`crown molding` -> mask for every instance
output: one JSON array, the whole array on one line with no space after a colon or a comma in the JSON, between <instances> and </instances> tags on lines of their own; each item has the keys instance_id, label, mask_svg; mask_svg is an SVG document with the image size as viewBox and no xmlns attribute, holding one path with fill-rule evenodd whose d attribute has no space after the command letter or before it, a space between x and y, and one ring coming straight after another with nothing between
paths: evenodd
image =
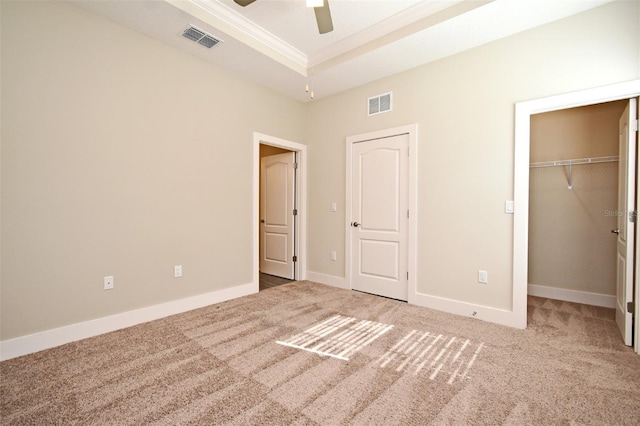
<instances>
[{"instance_id":1,"label":"crown molding","mask_svg":"<svg viewBox=\"0 0 640 426\"><path fill-rule=\"evenodd\" d=\"M325 70L352 59L414 34L496 0L441 0L436 2L422 2L395 15L377 24L352 35L312 54L309 59L309 68L314 72Z\"/></svg>"},{"instance_id":2,"label":"crown molding","mask_svg":"<svg viewBox=\"0 0 640 426\"><path fill-rule=\"evenodd\" d=\"M295 71L303 75L307 76L308 62L307 55L234 11L220 2L208 0L164 0L177 8L205 22L226 33L230 36L266 55Z\"/></svg>"},{"instance_id":3,"label":"crown molding","mask_svg":"<svg viewBox=\"0 0 640 426\"><path fill-rule=\"evenodd\" d=\"M336 57L347 53L364 45L373 41L384 37L392 32L404 27L435 13L463 0L442 0L434 2L422 2L391 17L373 26L364 29L354 34L317 51L312 53L309 58L309 67L317 66Z\"/></svg>"},{"instance_id":4,"label":"crown molding","mask_svg":"<svg viewBox=\"0 0 640 426\"><path fill-rule=\"evenodd\" d=\"M420 3L372 26L308 55L246 18L221 2L213 0L164 0L176 7L198 18L304 76L327 69L393 42L398 39L417 32L450 18L452 12L454 16L495 0L440 0Z\"/></svg>"},{"instance_id":5,"label":"crown molding","mask_svg":"<svg viewBox=\"0 0 640 426\"><path fill-rule=\"evenodd\" d=\"M211 13L218 18L223 20L228 24L258 41L263 43L302 66L307 67L308 63L307 55L258 25L249 20L222 3L208 0L189 0Z\"/></svg>"}]
</instances>

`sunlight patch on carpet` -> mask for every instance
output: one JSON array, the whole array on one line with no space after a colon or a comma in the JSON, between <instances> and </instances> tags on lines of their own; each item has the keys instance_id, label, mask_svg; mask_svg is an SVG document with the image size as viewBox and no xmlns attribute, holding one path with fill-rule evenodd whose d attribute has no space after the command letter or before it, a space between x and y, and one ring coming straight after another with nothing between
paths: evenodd
<instances>
[{"instance_id":1,"label":"sunlight patch on carpet","mask_svg":"<svg viewBox=\"0 0 640 426\"><path fill-rule=\"evenodd\" d=\"M484 346L484 342L476 344L468 339L412 330L387 351L377 362L381 368L395 368L397 372L406 371L413 371L414 375L427 371L432 381L440 374L448 376L447 384L452 384L456 380L463 380L469 377L469 373L478 355Z\"/></svg>"},{"instance_id":2,"label":"sunlight patch on carpet","mask_svg":"<svg viewBox=\"0 0 640 426\"><path fill-rule=\"evenodd\" d=\"M308 351L324 356L328 356L347 361L357 351L368 345L391 329L393 325L358 319L339 315L335 315L284 341L277 341L278 344Z\"/></svg>"}]
</instances>

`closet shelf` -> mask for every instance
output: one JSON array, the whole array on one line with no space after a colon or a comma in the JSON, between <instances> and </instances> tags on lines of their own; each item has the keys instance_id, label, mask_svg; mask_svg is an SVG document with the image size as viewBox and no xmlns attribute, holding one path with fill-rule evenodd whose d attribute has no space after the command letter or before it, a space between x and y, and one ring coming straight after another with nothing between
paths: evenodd
<instances>
[{"instance_id":1,"label":"closet shelf","mask_svg":"<svg viewBox=\"0 0 640 426\"><path fill-rule=\"evenodd\" d=\"M530 164L530 168L550 167L561 166L567 166L585 164L593 164L600 163L617 162L620 158L617 156L605 156L603 157L582 158L578 159L562 160L549 161L532 163Z\"/></svg>"},{"instance_id":2,"label":"closet shelf","mask_svg":"<svg viewBox=\"0 0 640 426\"><path fill-rule=\"evenodd\" d=\"M567 181L568 179L568 189L573 189L573 180L572 167L576 165L595 164L600 163L619 162L619 156L605 156L603 157L597 157L576 159L551 161L531 163L529 168L557 167L555 166L567 166L568 172Z\"/></svg>"}]
</instances>

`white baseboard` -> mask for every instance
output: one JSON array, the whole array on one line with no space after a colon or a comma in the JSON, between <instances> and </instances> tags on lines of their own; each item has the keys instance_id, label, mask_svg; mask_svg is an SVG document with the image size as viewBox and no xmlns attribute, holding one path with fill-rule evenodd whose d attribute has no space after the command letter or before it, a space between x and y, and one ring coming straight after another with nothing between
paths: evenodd
<instances>
[{"instance_id":1,"label":"white baseboard","mask_svg":"<svg viewBox=\"0 0 640 426\"><path fill-rule=\"evenodd\" d=\"M528 294L534 296L566 301L585 304L609 308L616 308L616 296L581 291L564 289L553 287L530 284L528 286Z\"/></svg>"},{"instance_id":2,"label":"white baseboard","mask_svg":"<svg viewBox=\"0 0 640 426\"><path fill-rule=\"evenodd\" d=\"M319 283L336 287L349 290L350 288L345 278L311 271L307 271L306 276L307 280Z\"/></svg>"},{"instance_id":3,"label":"white baseboard","mask_svg":"<svg viewBox=\"0 0 640 426\"><path fill-rule=\"evenodd\" d=\"M165 317L252 294L257 292L258 287L255 282L237 286L139 309L44 331L0 342L0 360L2 361L87 338Z\"/></svg>"},{"instance_id":4,"label":"white baseboard","mask_svg":"<svg viewBox=\"0 0 640 426\"><path fill-rule=\"evenodd\" d=\"M409 296L408 303L449 313L478 319L499 324L517 328L526 328L526 320L524 325L521 320L511 311L467 303L449 299L417 293ZM345 278L319 273L311 271L307 271L307 279L315 282L349 290L350 286Z\"/></svg>"},{"instance_id":5,"label":"white baseboard","mask_svg":"<svg viewBox=\"0 0 640 426\"><path fill-rule=\"evenodd\" d=\"M410 296L408 303L448 313L473 318L498 324L521 329L526 328L526 320L524 324L513 311L512 311L468 303L440 297L417 293Z\"/></svg>"}]
</instances>

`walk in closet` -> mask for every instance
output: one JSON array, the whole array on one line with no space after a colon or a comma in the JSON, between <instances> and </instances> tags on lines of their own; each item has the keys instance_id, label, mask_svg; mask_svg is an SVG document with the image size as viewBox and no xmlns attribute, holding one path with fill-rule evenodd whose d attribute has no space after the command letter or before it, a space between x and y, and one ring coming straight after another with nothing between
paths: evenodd
<instances>
[{"instance_id":1,"label":"walk in closet","mask_svg":"<svg viewBox=\"0 0 640 426\"><path fill-rule=\"evenodd\" d=\"M613 307L616 291L616 235L610 232L617 227L618 173L618 121L628 101L618 101L533 115L531 121L529 244L528 281L530 294L566 300L584 301L584 295L591 296L594 304Z\"/></svg>"}]
</instances>

